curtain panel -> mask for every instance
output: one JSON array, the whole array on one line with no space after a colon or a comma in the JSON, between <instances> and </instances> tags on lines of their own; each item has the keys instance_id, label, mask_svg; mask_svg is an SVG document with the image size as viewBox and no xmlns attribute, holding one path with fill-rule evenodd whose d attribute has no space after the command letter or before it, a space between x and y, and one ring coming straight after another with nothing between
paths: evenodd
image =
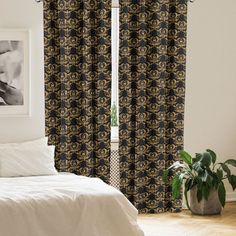
<instances>
[{"instance_id":1,"label":"curtain panel","mask_svg":"<svg viewBox=\"0 0 236 236\"><path fill-rule=\"evenodd\" d=\"M45 53L45 93L46 125L46 133L49 137L49 143L56 145L56 166L59 171L65 171L87 176L96 176L108 182L109 178L110 154L110 115L111 93L111 0L44 0L44 31Z\"/></svg>"},{"instance_id":2,"label":"curtain panel","mask_svg":"<svg viewBox=\"0 0 236 236\"><path fill-rule=\"evenodd\" d=\"M119 92L120 126L119 131L120 143L119 147L120 161L120 180L121 190L138 209L142 213L154 213L163 212L168 210L177 211L181 209L181 200L172 201L171 186L163 183L162 178L163 170L171 165L177 158L177 151L183 148L184 97L185 93L186 28L187 22L187 5L186 0L120 0L120 41Z\"/></svg>"}]
</instances>

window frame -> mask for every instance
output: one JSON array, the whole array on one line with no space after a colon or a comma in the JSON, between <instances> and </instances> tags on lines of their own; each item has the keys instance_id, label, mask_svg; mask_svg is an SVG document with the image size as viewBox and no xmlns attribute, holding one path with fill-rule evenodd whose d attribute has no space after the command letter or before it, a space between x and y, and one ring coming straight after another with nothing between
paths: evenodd
<instances>
[{"instance_id":1,"label":"window frame","mask_svg":"<svg viewBox=\"0 0 236 236\"><path fill-rule=\"evenodd\" d=\"M119 75L119 71L118 73L119 67L119 7L113 3L112 10L112 17L111 36L112 60L112 74L111 101L111 108L114 103L115 103L117 108L117 113L118 125L119 125ZM118 142L119 140L119 128L118 126L116 127L112 126L111 129L111 142Z\"/></svg>"}]
</instances>

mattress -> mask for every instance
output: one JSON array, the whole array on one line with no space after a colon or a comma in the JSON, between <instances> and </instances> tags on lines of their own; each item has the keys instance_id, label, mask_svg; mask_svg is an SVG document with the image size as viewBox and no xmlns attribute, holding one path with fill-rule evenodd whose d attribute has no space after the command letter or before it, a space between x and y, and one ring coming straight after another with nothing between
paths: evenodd
<instances>
[{"instance_id":1,"label":"mattress","mask_svg":"<svg viewBox=\"0 0 236 236\"><path fill-rule=\"evenodd\" d=\"M22 177L8 178L0 178L0 236L96 236L144 236L143 232L137 224L137 211L130 202L126 199L122 193L97 178L91 178L69 174L60 174L49 176Z\"/></svg>"}]
</instances>

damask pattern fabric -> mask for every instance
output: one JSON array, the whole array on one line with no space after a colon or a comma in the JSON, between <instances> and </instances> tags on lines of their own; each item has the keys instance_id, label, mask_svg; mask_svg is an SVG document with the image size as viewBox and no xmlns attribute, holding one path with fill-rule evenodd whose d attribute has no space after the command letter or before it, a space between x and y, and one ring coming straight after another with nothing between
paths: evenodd
<instances>
[{"instance_id":1,"label":"damask pattern fabric","mask_svg":"<svg viewBox=\"0 0 236 236\"><path fill-rule=\"evenodd\" d=\"M59 171L65 171L87 176L94 176L99 177L108 182L109 178L110 152L110 115L111 93L111 0L44 0L44 19L45 59L45 85L46 123L46 134L49 135L49 143L56 145L56 166Z\"/></svg>"},{"instance_id":2,"label":"damask pattern fabric","mask_svg":"<svg viewBox=\"0 0 236 236\"><path fill-rule=\"evenodd\" d=\"M120 179L121 190L138 209L142 213L154 213L163 212L168 210L177 211L181 209L181 200L172 201L171 194L171 186L165 185L162 180L163 170L168 167L173 161L177 159L177 151L183 148L184 97L185 95L185 70L187 5L186 0L120 0L120 62L119 77L120 99L119 103L120 107L120 145L119 149L120 161Z\"/></svg>"}]
</instances>

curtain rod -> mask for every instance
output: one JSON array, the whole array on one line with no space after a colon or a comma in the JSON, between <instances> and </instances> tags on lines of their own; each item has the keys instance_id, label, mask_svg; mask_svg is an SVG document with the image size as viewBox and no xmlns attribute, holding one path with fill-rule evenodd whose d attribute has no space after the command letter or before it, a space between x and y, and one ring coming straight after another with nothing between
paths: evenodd
<instances>
[{"instance_id":1,"label":"curtain rod","mask_svg":"<svg viewBox=\"0 0 236 236\"><path fill-rule=\"evenodd\" d=\"M43 2L43 0L35 0L37 4L38 3ZM188 2L193 3L196 1L194 0L187 0ZM117 8L118 8L118 7L117 6Z\"/></svg>"}]
</instances>

